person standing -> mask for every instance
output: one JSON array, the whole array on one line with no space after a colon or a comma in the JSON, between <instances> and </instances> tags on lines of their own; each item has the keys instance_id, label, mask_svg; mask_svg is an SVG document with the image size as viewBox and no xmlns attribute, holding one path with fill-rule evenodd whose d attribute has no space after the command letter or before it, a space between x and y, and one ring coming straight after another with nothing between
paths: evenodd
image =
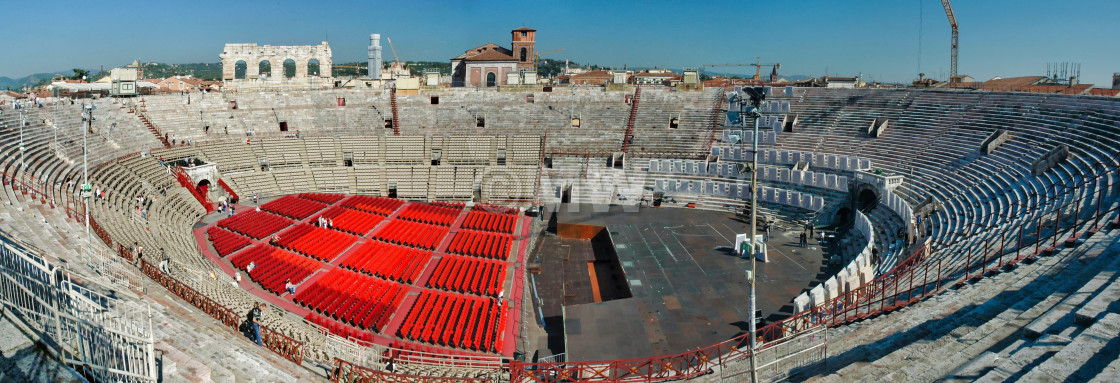
<instances>
[{"instance_id":1,"label":"person standing","mask_svg":"<svg viewBox=\"0 0 1120 383\"><path fill-rule=\"evenodd\" d=\"M260 319L262 316L265 305L262 303L252 309L248 314L248 320L251 326L253 338L253 341L259 346L263 346L260 333Z\"/></svg>"}]
</instances>

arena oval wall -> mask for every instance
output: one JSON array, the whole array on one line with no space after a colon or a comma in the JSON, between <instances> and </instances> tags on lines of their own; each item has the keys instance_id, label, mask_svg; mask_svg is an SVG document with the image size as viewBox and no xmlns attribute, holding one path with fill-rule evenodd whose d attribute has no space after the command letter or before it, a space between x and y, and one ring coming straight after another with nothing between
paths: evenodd
<instances>
[{"instance_id":1,"label":"arena oval wall","mask_svg":"<svg viewBox=\"0 0 1120 383\"><path fill-rule=\"evenodd\" d=\"M451 90L438 92L439 104L433 106L429 95L399 97L399 137L384 126L392 117L389 93L338 90L318 92L258 93L151 96L138 100L101 102L105 124L90 182L106 191L106 197L89 205L95 229L104 242L132 261L131 243L167 250L180 274L160 283L217 305L232 313L245 313L258 299L226 284L208 282L213 265L202 256L189 234L207 209L158 162L194 157L217 165L221 180L240 198L312 192L388 195L391 188L401 199L467 201L526 207L559 202L568 190L574 202L607 204L652 197L655 190L671 193L700 208L723 209L741 204L743 176L724 167L744 160L727 139L723 117L729 88L690 92L648 87L633 104L628 93L582 89L534 94ZM866 220L867 243L887 249L887 258L869 279L852 270L798 302L799 312L759 331L764 349L776 349L800 334L882 314L942 292L949 286L1055 250L1057 245L1098 232L1115 219L1120 142L1120 100L1098 97L955 91L794 89L774 89L770 100L789 105L787 112L767 115L767 133L759 138L763 150L760 188L766 188L763 209L777 215L790 208L831 219L860 172L875 169L905 178ZM750 352L743 336L698 351L627 361L529 364L492 358L464 360L451 356L414 354L397 373L553 382L553 375L577 380L654 381L694 378L739 367ZM333 364L346 377L381 375L385 349L340 338L298 318L274 317L264 324L277 333L270 349L294 359ZM82 208L76 197L81 172L72 146L56 145L43 132L31 147L32 167L20 167L18 151L5 151L5 183L80 218ZM81 123L75 106L59 104L49 114L39 110L32 127ZM1059 145L1067 146L1070 155L1036 177L1030 165ZM888 228L920 229L924 231L919 246L908 246ZM999 128L1012 137L991 153L982 153L983 142ZM925 214L925 226L917 224L913 208L935 199L942 208ZM876 137L866 135L866 126L877 119L889 120L891 129ZM135 205L137 195L158 195L165 191L140 218ZM161 149L150 132L185 144ZM812 172L788 172L788 166L804 161ZM792 132L783 128L791 115L798 121ZM13 114L4 113L0 118L10 128ZM17 139L8 128L4 141ZM274 131L284 121L287 132Z\"/></svg>"}]
</instances>

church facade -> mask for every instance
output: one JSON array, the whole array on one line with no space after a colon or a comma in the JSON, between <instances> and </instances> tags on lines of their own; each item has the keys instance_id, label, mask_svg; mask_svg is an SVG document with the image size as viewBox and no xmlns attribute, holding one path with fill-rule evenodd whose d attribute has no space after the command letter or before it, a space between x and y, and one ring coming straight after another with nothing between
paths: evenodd
<instances>
[{"instance_id":1,"label":"church facade","mask_svg":"<svg viewBox=\"0 0 1120 383\"><path fill-rule=\"evenodd\" d=\"M522 71L535 71L535 29L522 27L511 31L512 39L511 48L506 48L492 43L488 43L468 50L450 60L452 75L452 86L461 87L489 87L514 84L519 82L522 77Z\"/></svg>"}]
</instances>

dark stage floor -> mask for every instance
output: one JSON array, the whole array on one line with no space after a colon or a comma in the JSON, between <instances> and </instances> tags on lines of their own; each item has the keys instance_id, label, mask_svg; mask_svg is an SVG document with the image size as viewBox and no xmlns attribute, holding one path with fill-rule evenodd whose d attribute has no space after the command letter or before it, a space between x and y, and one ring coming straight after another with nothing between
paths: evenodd
<instances>
[{"instance_id":1,"label":"dark stage floor","mask_svg":"<svg viewBox=\"0 0 1120 383\"><path fill-rule=\"evenodd\" d=\"M744 275L751 261L736 257L730 249L736 233L747 233L749 224L735 220L732 213L676 208L644 208L637 212L625 212L617 205L606 212L593 213L590 205L565 205L560 208L559 222L606 226L612 238L623 275L613 277L629 288L632 298L606 300L612 292L604 292L604 302L594 303L587 261L596 257L589 241L562 239L554 235L541 237L534 255L543 272L535 277L545 316L557 319L563 309L564 346L569 361L636 358L683 351L717 343L745 332L747 327L749 288ZM807 248L797 247L799 231L772 229L769 245L770 263L758 263L758 305L769 322L787 316L792 299L824 276L824 251L812 241ZM612 277L598 275L601 284Z\"/></svg>"}]
</instances>

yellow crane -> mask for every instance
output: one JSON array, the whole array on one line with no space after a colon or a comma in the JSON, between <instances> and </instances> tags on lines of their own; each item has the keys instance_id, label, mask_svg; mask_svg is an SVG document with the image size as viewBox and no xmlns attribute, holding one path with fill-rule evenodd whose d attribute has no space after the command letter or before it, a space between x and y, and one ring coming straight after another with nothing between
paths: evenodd
<instances>
[{"instance_id":1,"label":"yellow crane","mask_svg":"<svg viewBox=\"0 0 1120 383\"><path fill-rule=\"evenodd\" d=\"M949 0L941 0L944 9L951 27L951 49L950 84L957 82L958 68L958 27L956 19Z\"/></svg>"},{"instance_id":2,"label":"yellow crane","mask_svg":"<svg viewBox=\"0 0 1120 383\"><path fill-rule=\"evenodd\" d=\"M781 68L781 63L765 64L761 64L759 58L756 58L756 63L739 63L717 64L703 64L701 70L702 71L707 67L740 67L751 66L756 67L756 73L753 78L753 79L757 81L761 79L761 67L769 66L774 67L773 71L776 73L777 69Z\"/></svg>"},{"instance_id":3,"label":"yellow crane","mask_svg":"<svg viewBox=\"0 0 1120 383\"><path fill-rule=\"evenodd\" d=\"M400 62L399 58L396 53L395 48L390 38L386 35L386 39L389 45L394 56L394 62L390 66L390 73L396 75L407 74L407 67Z\"/></svg>"},{"instance_id":4,"label":"yellow crane","mask_svg":"<svg viewBox=\"0 0 1120 383\"><path fill-rule=\"evenodd\" d=\"M566 50L563 48L559 49L553 50L552 51L548 51L543 53L539 53L535 55L535 60L534 62L535 64L540 62L540 57L544 55L560 52Z\"/></svg>"}]
</instances>

